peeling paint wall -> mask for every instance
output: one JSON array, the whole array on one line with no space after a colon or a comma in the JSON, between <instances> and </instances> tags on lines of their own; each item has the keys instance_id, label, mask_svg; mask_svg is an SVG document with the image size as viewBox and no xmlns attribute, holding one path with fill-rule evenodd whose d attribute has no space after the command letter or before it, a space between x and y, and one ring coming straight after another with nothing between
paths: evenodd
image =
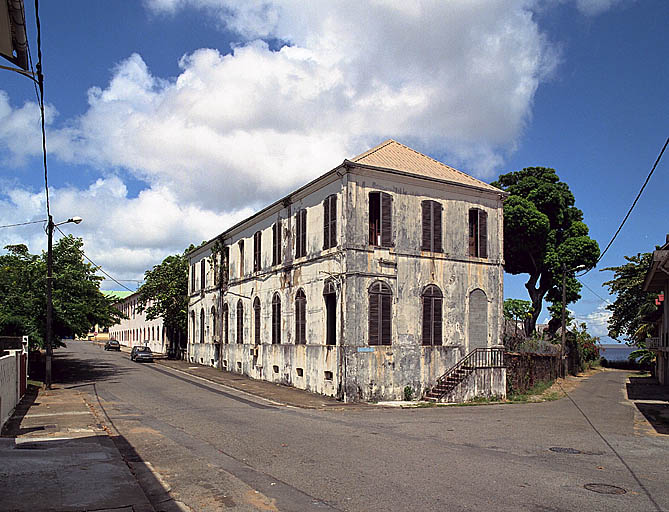
<instances>
[{"instance_id":1,"label":"peeling paint wall","mask_svg":"<svg viewBox=\"0 0 669 512\"><path fill-rule=\"evenodd\" d=\"M410 386L418 397L433 385L437 379L472 349L470 322L485 322L483 345L499 345L502 322L502 203L500 194L369 169L353 167L305 189L222 235L230 251L229 283L223 292L214 284L211 243L188 255L196 271L195 288L189 298L189 360L258 378L349 400L402 399L405 386ZM391 346L369 346L369 287L378 280L390 286L391 292ZM376 247L369 245L369 192L386 192L392 196L392 247ZM426 285L436 285L443 295L442 345L426 346L422 344L422 295ZM442 206L443 253L421 251L421 200L437 200ZM477 208L487 213L487 259L468 256L469 208ZM324 250L324 200L333 193L337 196L337 247ZM295 297L300 288L306 295L306 345L296 345ZM307 210L307 255L295 259L296 212ZM323 295L328 279L336 293L336 305L328 312L335 315L335 345L326 345L328 309ZM281 344L272 344L272 300L276 293L281 302ZM281 264L272 266L273 242L272 227L280 218L282 231ZM260 271L253 271L254 234L260 231L262 243ZM253 301L257 297L260 303L260 344L256 346ZM486 302L470 315L470 295L476 290L482 291ZM205 290L199 290L200 260L208 258ZM242 343L237 342L237 304L243 306ZM227 345L220 311L225 303L229 312ZM244 262L240 261L239 241L244 242ZM204 309L204 327L200 326L200 313ZM214 331L212 309L217 317Z\"/></svg>"}]
</instances>

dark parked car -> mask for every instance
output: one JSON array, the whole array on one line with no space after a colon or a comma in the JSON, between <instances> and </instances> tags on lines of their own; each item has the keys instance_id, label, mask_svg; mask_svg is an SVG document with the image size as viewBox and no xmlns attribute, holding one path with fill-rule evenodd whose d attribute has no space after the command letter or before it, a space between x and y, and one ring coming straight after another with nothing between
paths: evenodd
<instances>
[{"instance_id":1,"label":"dark parked car","mask_svg":"<svg viewBox=\"0 0 669 512\"><path fill-rule=\"evenodd\" d=\"M150 348L146 346L134 346L131 351L131 360L138 362L153 362L153 357L152 352Z\"/></svg>"},{"instance_id":2,"label":"dark parked car","mask_svg":"<svg viewBox=\"0 0 669 512\"><path fill-rule=\"evenodd\" d=\"M105 343L104 350L113 350L120 351L120 345L119 341L111 339L112 340L109 340Z\"/></svg>"}]
</instances>

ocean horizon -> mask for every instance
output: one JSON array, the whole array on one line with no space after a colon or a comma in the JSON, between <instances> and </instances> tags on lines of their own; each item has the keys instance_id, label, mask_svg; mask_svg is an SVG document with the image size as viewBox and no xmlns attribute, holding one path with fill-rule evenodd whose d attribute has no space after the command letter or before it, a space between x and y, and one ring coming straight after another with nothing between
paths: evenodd
<instances>
[{"instance_id":1,"label":"ocean horizon","mask_svg":"<svg viewBox=\"0 0 669 512\"><path fill-rule=\"evenodd\" d=\"M600 357L605 358L610 361L627 361L630 353L637 349L637 347L632 347L622 343L620 344L604 344L598 345L600 353Z\"/></svg>"}]
</instances>

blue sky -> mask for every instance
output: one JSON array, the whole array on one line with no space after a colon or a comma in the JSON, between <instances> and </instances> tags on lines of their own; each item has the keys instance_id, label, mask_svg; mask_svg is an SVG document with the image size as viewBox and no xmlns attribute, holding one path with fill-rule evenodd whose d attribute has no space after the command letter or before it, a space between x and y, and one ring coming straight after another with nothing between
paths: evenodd
<instances>
[{"instance_id":1,"label":"blue sky","mask_svg":"<svg viewBox=\"0 0 669 512\"><path fill-rule=\"evenodd\" d=\"M41 3L42 42L48 122L49 174L53 212L56 219L80 214L86 221L63 228L84 238L87 255L132 289L145 271L168 255L212 236L317 175L389 137L394 138L488 182L501 173L536 165L552 166L570 186L594 237L603 249L627 211L668 136L669 45L666 31L669 3L663 0L519 0L443 2L325 1L148 0L144 2L74 1ZM38 116L31 82L5 70L0 75L0 226L45 217ZM622 264L624 256L650 250L669 233L665 200L669 166L666 155L621 234L598 267ZM597 269L585 275L581 301L571 307L596 336L605 333L606 315L601 298L609 298L601 284L612 276ZM43 232L37 225L0 232L0 244L26 242L34 252L45 248ZM527 298L523 276L506 276L505 297ZM37 59L33 2L27 2L26 13L32 56Z\"/></svg>"}]
</instances>

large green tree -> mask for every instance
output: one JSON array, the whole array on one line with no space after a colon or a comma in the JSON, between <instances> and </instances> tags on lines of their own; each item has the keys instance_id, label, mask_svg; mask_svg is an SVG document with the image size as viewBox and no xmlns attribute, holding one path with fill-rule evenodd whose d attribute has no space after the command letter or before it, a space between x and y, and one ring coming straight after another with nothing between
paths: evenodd
<instances>
[{"instance_id":1,"label":"large green tree","mask_svg":"<svg viewBox=\"0 0 669 512\"><path fill-rule=\"evenodd\" d=\"M113 305L113 300L101 293L99 286L103 278L97 275L95 267L84 261L82 253L83 241L70 235L62 238L53 245L53 324L54 346L60 346L62 338L69 337L85 336L93 325L108 327L118 322L122 315ZM43 346L46 335L46 254L31 255L25 245L11 245L4 247L8 252L0 257L0 335L29 335L32 347Z\"/></svg>"},{"instance_id":2,"label":"large green tree","mask_svg":"<svg viewBox=\"0 0 669 512\"><path fill-rule=\"evenodd\" d=\"M561 181L553 168L530 167L522 170L501 175L493 185L510 193L504 204L504 247L505 271L514 274L530 274L525 285L532 304L530 314L525 321L525 329L527 336L533 333L545 299L554 304L561 303L562 295L562 271L566 269L566 299L568 304L579 299L580 284L574 277L574 272L570 270L580 266L591 269L596 263L600 254L597 242L588 236L588 227L583 221L583 212L575 206L575 199L567 184Z\"/></svg>"},{"instance_id":3,"label":"large green tree","mask_svg":"<svg viewBox=\"0 0 669 512\"><path fill-rule=\"evenodd\" d=\"M185 254L194 247L192 246L183 253L166 257L160 264L145 272L145 281L139 289L138 303L140 310L146 311L146 316L148 320L162 318L165 328L179 334L185 338L187 331L188 292L188 260Z\"/></svg>"},{"instance_id":4,"label":"large green tree","mask_svg":"<svg viewBox=\"0 0 669 512\"><path fill-rule=\"evenodd\" d=\"M609 289L610 293L616 295L614 302L605 307L612 313L608 321L609 336L616 338L623 336L630 344L641 346L650 333L654 326L646 317L657 310L654 300L658 294L643 291L643 283L652 261L652 253L639 253L634 256L625 256L626 263L622 265L603 269L614 273L613 279L604 283Z\"/></svg>"}]
</instances>

